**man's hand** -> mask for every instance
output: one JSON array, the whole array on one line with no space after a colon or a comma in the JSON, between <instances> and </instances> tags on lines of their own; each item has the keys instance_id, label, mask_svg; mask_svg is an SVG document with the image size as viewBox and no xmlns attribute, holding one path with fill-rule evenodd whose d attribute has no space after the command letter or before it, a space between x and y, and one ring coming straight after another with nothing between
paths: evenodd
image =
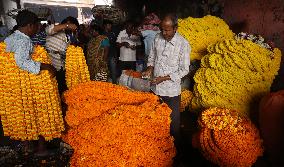
<instances>
[{"instance_id":1,"label":"man's hand","mask_svg":"<svg viewBox=\"0 0 284 167\"><path fill-rule=\"evenodd\" d=\"M152 76L153 70L154 68L152 66L148 66L150 67L147 67L146 71L142 72L142 78L150 78Z\"/></svg>"},{"instance_id":2,"label":"man's hand","mask_svg":"<svg viewBox=\"0 0 284 167\"><path fill-rule=\"evenodd\" d=\"M151 84L156 85L157 85L167 80L170 80L170 77L169 76L165 76L163 77L158 77L154 78L151 82Z\"/></svg>"},{"instance_id":3,"label":"man's hand","mask_svg":"<svg viewBox=\"0 0 284 167\"><path fill-rule=\"evenodd\" d=\"M136 50L136 46L134 45L130 45L129 48L133 50Z\"/></svg>"},{"instance_id":4,"label":"man's hand","mask_svg":"<svg viewBox=\"0 0 284 167\"><path fill-rule=\"evenodd\" d=\"M130 44L127 42L123 42L122 45L123 46L127 47L125 48L130 48Z\"/></svg>"},{"instance_id":5,"label":"man's hand","mask_svg":"<svg viewBox=\"0 0 284 167\"><path fill-rule=\"evenodd\" d=\"M52 78L55 77L56 73L56 69L51 65L50 64L46 64L42 63L40 67L40 70L48 70L50 73Z\"/></svg>"},{"instance_id":6,"label":"man's hand","mask_svg":"<svg viewBox=\"0 0 284 167\"><path fill-rule=\"evenodd\" d=\"M75 32L78 27L74 24L70 23L66 23L65 25L67 30L72 30L70 31Z\"/></svg>"}]
</instances>

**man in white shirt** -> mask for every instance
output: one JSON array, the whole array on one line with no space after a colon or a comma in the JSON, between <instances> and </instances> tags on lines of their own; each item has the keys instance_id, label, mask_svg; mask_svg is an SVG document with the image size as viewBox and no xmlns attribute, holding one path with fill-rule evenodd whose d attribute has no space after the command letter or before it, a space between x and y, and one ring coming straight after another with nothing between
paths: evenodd
<instances>
[{"instance_id":1,"label":"man in white shirt","mask_svg":"<svg viewBox=\"0 0 284 167\"><path fill-rule=\"evenodd\" d=\"M183 38L180 34L176 32L178 26L177 17L173 14L167 14L162 20L160 25L161 33L157 34L151 47L146 70L142 76L149 77L153 76L152 84L152 88L153 92L157 95L172 109L171 118L171 134L175 139L175 145L177 149L177 154L180 154L181 149L180 124L180 110L179 112L181 96L180 98L181 90L181 79L189 73L190 60L189 56L191 48L187 40Z\"/></svg>"},{"instance_id":2,"label":"man in white shirt","mask_svg":"<svg viewBox=\"0 0 284 167\"><path fill-rule=\"evenodd\" d=\"M118 36L116 41L117 43L117 45L120 49L120 53L119 62L120 70L136 70L136 49L139 47L141 47L141 44L140 37L133 34L134 28L134 26L132 22L128 21L127 23L126 21L126 29L121 31Z\"/></svg>"}]
</instances>

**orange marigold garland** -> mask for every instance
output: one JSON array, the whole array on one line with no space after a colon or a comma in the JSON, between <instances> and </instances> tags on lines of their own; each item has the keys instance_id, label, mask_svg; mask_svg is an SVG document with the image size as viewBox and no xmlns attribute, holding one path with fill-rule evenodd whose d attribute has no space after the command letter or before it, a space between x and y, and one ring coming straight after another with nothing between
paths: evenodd
<instances>
[{"instance_id":1,"label":"orange marigold garland","mask_svg":"<svg viewBox=\"0 0 284 167\"><path fill-rule=\"evenodd\" d=\"M211 108L202 112L202 114L198 120L201 130L198 134L199 134L199 142L201 151L205 158L213 162L222 167L243 167L252 166L256 160L258 156L261 156L263 152L262 141L260 138L258 129L256 128L248 118L239 116L237 111L228 109L215 108Z\"/></svg>"},{"instance_id":2,"label":"orange marigold garland","mask_svg":"<svg viewBox=\"0 0 284 167\"><path fill-rule=\"evenodd\" d=\"M190 104L193 97L193 93L187 89L183 89L181 93L181 101L180 112L186 111L185 110L187 106L188 107Z\"/></svg>"},{"instance_id":3,"label":"orange marigold garland","mask_svg":"<svg viewBox=\"0 0 284 167\"><path fill-rule=\"evenodd\" d=\"M48 71L42 71L37 75L32 74L18 68L14 59L14 54L5 52L5 43L0 43L1 74L0 83L0 87L1 91L0 98L4 103L1 103L1 120L5 136L9 136L13 139L20 140L37 140L39 135L41 135L47 140L52 140L50 139L61 137L61 133L64 129L62 114L56 79L51 77ZM33 53L32 58L36 61L49 64L51 62L48 57L47 53L44 48L40 46L36 46Z\"/></svg>"},{"instance_id":4,"label":"orange marigold garland","mask_svg":"<svg viewBox=\"0 0 284 167\"><path fill-rule=\"evenodd\" d=\"M80 47L75 47L74 45L70 45L67 49L66 56L66 66L65 64L66 70L66 82L67 86L69 89L74 86L80 83L82 83L90 81L90 76L87 64L84 56L83 49Z\"/></svg>"},{"instance_id":5,"label":"orange marigold garland","mask_svg":"<svg viewBox=\"0 0 284 167\"><path fill-rule=\"evenodd\" d=\"M160 167L167 166L171 166L173 157L175 156L175 150L172 138L169 133L170 129L170 115L171 111L166 104L159 104L157 96L149 93L137 92L131 91L124 87L104 82L90 81L92 82L83 83L76 86L69 90L64 94L68 108L66 120L70 128L67 135L62 138L74 148L74 153L71 160L71 166L131 166L155 166Z\"/></svg>"}]
</instances>

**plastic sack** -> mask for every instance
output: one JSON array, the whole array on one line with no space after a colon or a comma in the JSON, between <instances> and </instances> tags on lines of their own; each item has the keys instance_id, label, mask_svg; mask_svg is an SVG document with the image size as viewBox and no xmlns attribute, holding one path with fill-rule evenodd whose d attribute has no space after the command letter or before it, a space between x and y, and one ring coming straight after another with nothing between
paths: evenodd
<instances>
[{"instance_id":1,"label":"plastic sack","mask_svg":"<svg viewBox=\"0 0 284 167\"><path fill-rule=\"evenodd\" d=\"M132 76L126 74L127 71L125 70L123 70L121 75L119 79L119 85L126 86L126 87L130 87L132 82L133 78Z\"/></svg>"},{"instance_id":2,"label":"plastic sack","mask_svg":"<svg viewBox=\"0 0 284 167\"><path fill-rule=\"evenodd\" d=\"M139 78L133 78L132 81L131 88L135 90L147 92L151 91L150 90L150 81L145 79Z\"/></svg>"},{"instance_id":3,"label":"plastic sack","mask_svg":"<svg viewBox=\"0 0 284 167\"><path fill-rule=\"evenodd\" d=\"M266 96L262 98L259 109L260 109L259 116L259 121L261 133L264 141L264 145L267 152L270 160L271 162L276 164L281 163L283 164L284 162L283 158L284 154L284 129L283 131L284 125L284 90L282 90L275 93L271 93Z\"/></svg>"}]
</instances>

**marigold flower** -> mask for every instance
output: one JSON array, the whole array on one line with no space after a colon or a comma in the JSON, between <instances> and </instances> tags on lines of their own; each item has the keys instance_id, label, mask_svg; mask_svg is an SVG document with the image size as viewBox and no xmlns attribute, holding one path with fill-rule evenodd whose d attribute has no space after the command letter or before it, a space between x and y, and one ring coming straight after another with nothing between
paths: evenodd
<instances>
[{"instance_id":1,"label":"marigold flower","mask_svg":"<svg viewBox=\"0 0 284 167\"><path fill-rule=\"evenodd\" d=\"M165 167L172 165L172 159L175 155L175 149L172 136L170 136L170 119L171 109L165 104L160 104L157 96L149 93L139 92L129 90L125 87L105 82L91 81L90 82L82 83L73 87L64 93L65 100L68 105L68 109L66 117L66 121L70 127L67 134L62 138L74 148L74 153L71 159L71 166L91 166L95 167L100 166L142 166Z\"/></svg>"},{"instance_id":2,"label":"marigold flower","mask_svg":"<svg viewBox=\"0 0 284 167\"><path fill-rule=\"evenodd\" d=\"M201 130L196 134L200 136L194 139L199 139L199 143L195 141L195 145L198 143L201 151L205 158L214 163L222 167L245 167L252 166L256 159L263 154L263 148L258 129L257 129L247 117L243 117L239 116L237 111L228 109L214 108L210 108L204 111L198 120Z\"/></svg>"},{"instance_id":3,"label":"marigold flower","mask_svg":"<svg viewBox=\"0 0 284 167\"><path fill-rule=\"evenodd\" d=\"M66 82L68 89L80 83L82 83L90 81L90 76L88 68L82 48L77 46L76 48L74 45L69 45L66 52L66 61L65 65L66 69L66 75L65 73Z\"/></svg>"},{"instance_id":4,"label":"marigold flower","mask_svg":"<svg viewBox=\"0 0 284 167\"><path fill-rule=\"evenodd\" d=\"M206 52L207 47L211 44L214 44L225 39L233 39L234 37L234 33L230 30L228 25L220 18L213 16L208 15L201 18L194 18L190 17L183 19L179 19L178 22L179 28L178 26L178 31L182 36L188 40L192 48L192 50L190 54L190 60L199 59L199 61L202 57L206 55L207 51Z\"/></svg>"},{"instance_id":5,"label":"marigold flower","mask_svg":"<svg viewBox=\"0 0 284 167\"><path fill-rule=\"evenodd\" d=\"M37 75L32 74L18 68L14 59L14 54L5 52L5 43L0 43L0 66L1 70L0 75L0 100L1 104L0 107L1 112L0 112L4 135L16 140L37 140L39 135L42 135L46 140L50 140L54 138L59 138L64 128L59 95L58 92L57 83L56 79L51 77L48 71L42 71ZM40 46L35 46L32 58L36 61L49 64L51 62L48 57L46 50Z\"/></svg>"},{"instance_id":6,"label":"marigold flower","mask_svg":"<svg viewBox=\"0 0 284 167\"><path fill-rule=\"evenodd\" d=\"M258 45L248 40L244 40L224 40L208 47L209 54L205 55L201 60L201 67L195 74L194 79L196 83L194 87L194 95L191 106L193 110L201 109L211 107L220 107L238 110L242 115L249 115L250 105L253 101L255 99L262 96L270 91L270 87L280 67L281 53L279 49L274 49L273 52Z\"/></svg>"}]
</instances>

